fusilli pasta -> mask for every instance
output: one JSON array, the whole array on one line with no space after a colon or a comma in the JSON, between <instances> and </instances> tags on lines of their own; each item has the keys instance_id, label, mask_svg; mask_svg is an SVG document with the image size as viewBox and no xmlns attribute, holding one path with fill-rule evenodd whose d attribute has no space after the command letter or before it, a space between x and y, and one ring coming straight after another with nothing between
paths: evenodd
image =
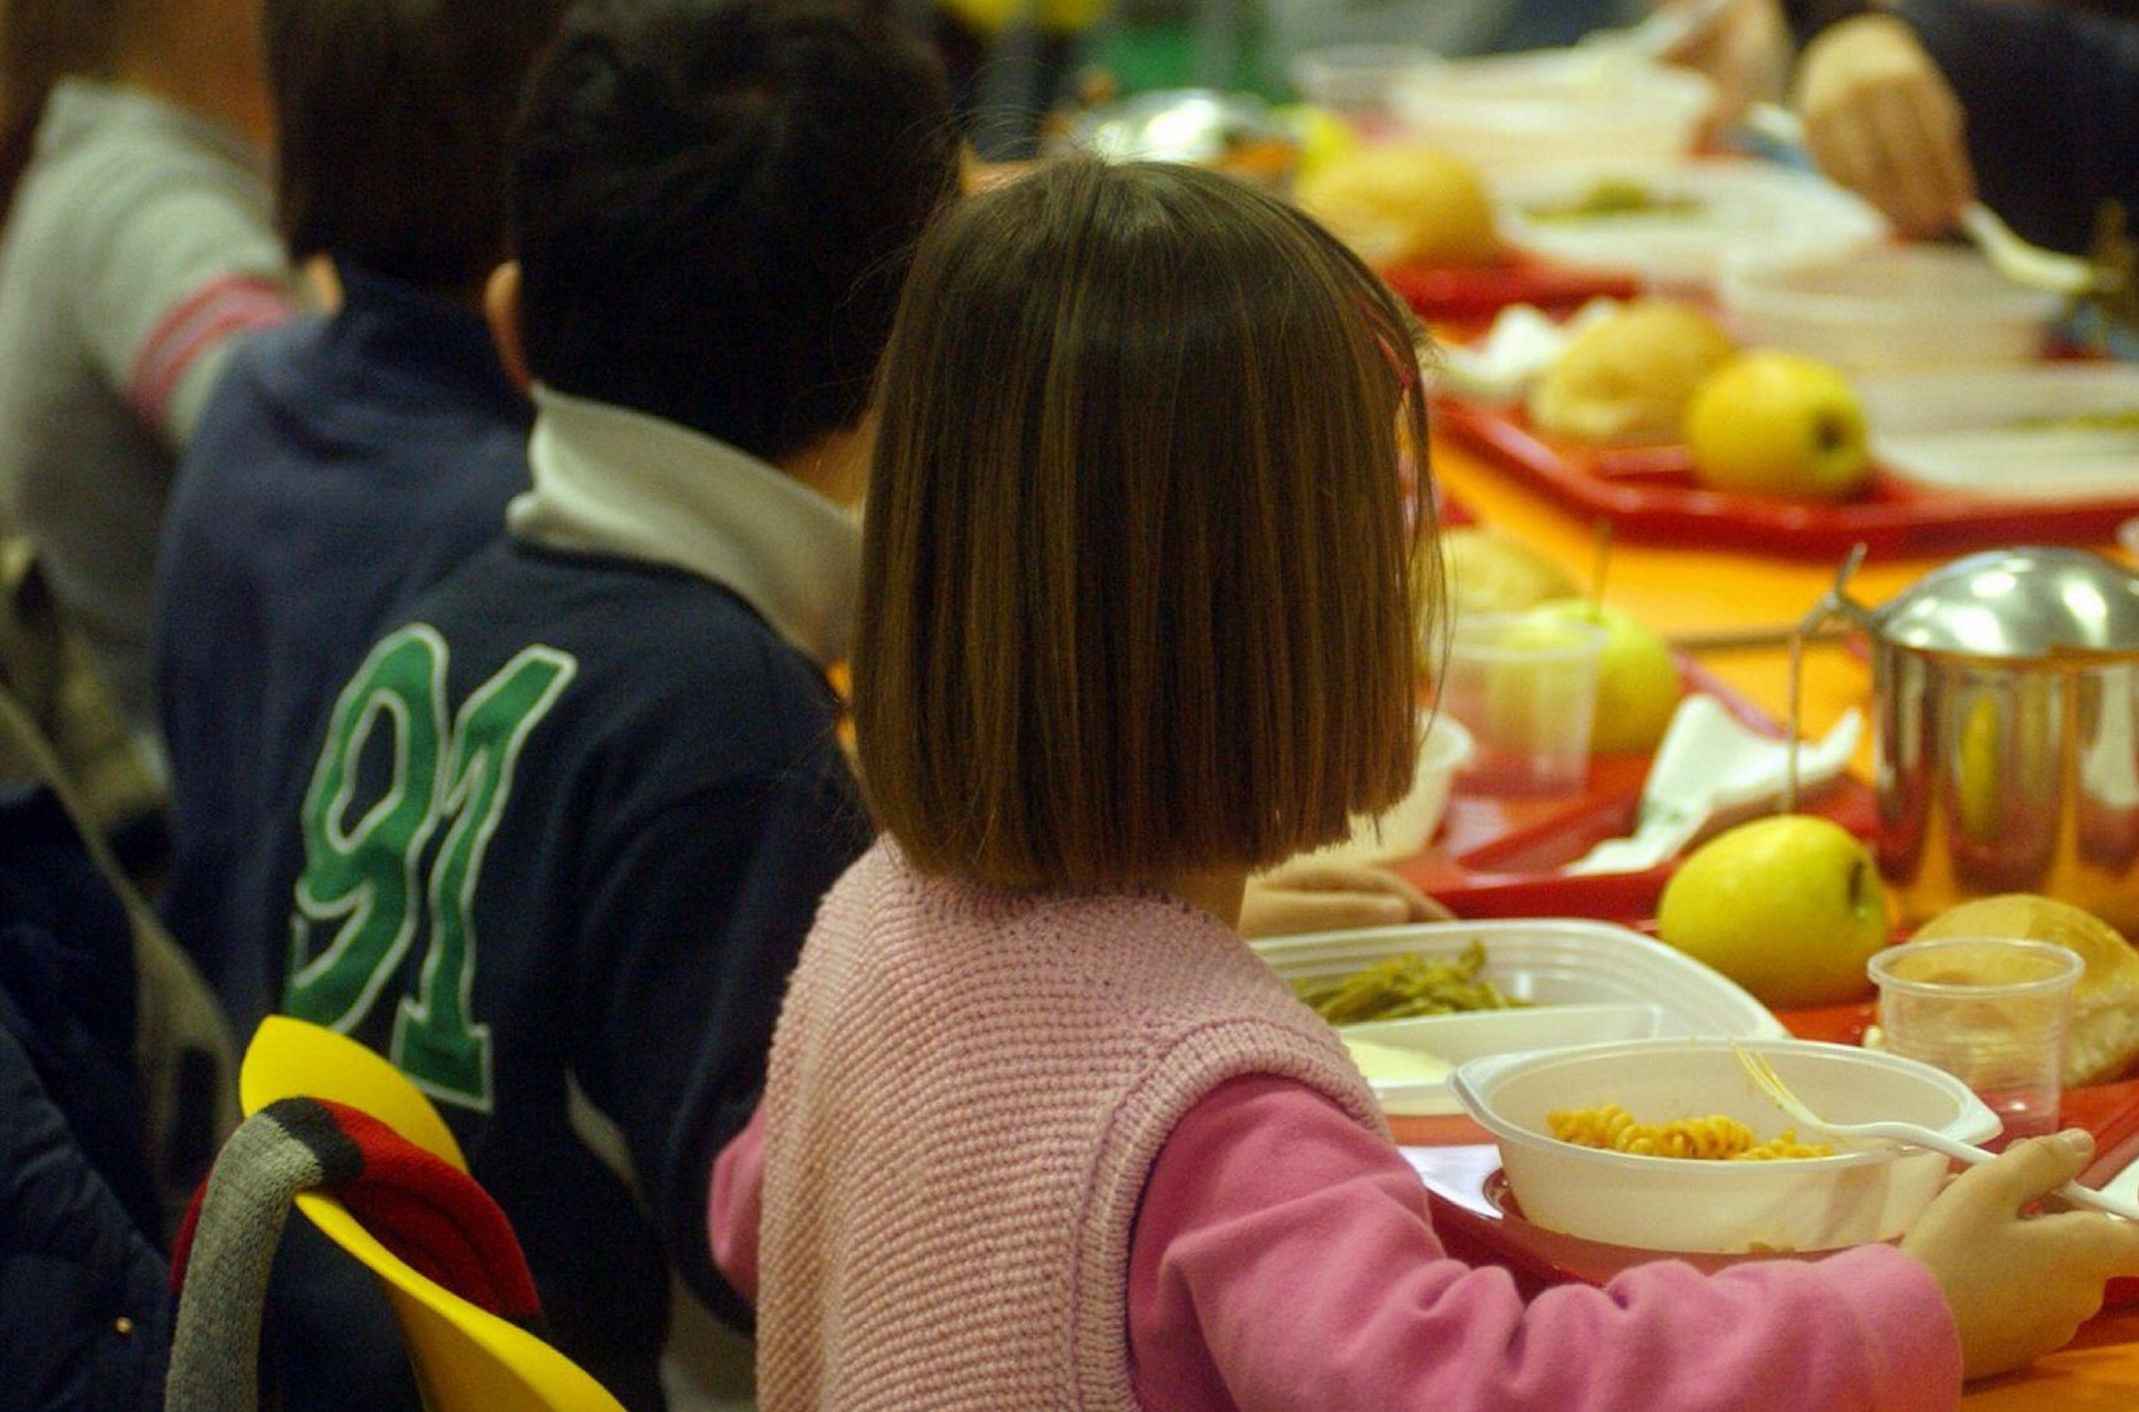
<instances>
[{"instance_id":1,"label":"fusilli pasta","mask_svg":"<svg viewBox=\"0 0 2139 1412\"><path fill-rule=\"evenodd\" d=\"M1687 1159L1753 1161L1826 1156L1832 1153L1830 1145L1799 1143L1793 1129L1765 1141L1758 1140L1749 1126L1731 1117L1720 1115L1654 1124L1637 1122L1623 1107L1613 1104L1595 1108L1555 1111L1546 1115L1553 1135L1560 1140L1582 1146L1637 1155Z\"/></svg>"}]
</instances>

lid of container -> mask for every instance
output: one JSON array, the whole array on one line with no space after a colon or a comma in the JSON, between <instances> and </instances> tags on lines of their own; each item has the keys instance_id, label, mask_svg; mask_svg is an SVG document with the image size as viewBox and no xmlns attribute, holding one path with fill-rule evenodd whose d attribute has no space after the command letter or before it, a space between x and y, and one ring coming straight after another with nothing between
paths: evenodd
<instances>
[{"instance_id":1,"label":"lid of container","mask_svg":"<svg viewBox=\"0 0 2139 1412\"><path fill-rule=\"evenodd\" d=\"M2139 651L2139 576L2096 554L2074 549L2019 547L1970 555L1931 573L1889 603L1878 615L1882 635L1891 642L1911 648L2020 659L2043 657L2056 650Z\"/></svg>"}]
</instances>

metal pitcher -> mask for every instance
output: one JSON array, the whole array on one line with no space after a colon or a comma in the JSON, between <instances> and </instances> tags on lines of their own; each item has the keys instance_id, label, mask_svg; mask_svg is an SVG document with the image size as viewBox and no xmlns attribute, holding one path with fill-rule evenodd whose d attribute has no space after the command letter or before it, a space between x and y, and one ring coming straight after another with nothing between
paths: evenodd
<instances>
[{"instance_id":1,"label":"metal pitcher","mask_svg":"<svg viewBox=\"0 0 2139 1412\"><path fill-rule=\"evenodd\" d=\"M1874 676L1879 863L1908 923L1920 923L1961 899L2014 891L2045 894L2086 908L2139 938L2139 577L2096 554L2067 549L2024 547L1969 555L1925 577L1881 609L1869 609L1850 599L1846 587L1863 555L1853 553L1801 629L1801 637L1839 622L1860 629L1868 637Z\"/></svg>"}]
</instances>

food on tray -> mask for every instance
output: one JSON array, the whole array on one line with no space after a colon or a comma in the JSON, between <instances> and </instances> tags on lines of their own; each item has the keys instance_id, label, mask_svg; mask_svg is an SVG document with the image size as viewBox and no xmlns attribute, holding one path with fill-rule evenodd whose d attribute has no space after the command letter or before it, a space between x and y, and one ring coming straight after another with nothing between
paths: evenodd
<instances>
[{"instance_id":1,"label":"food on tray","mask_svg":"<svg viewBox=\"0 0 2139 1412\"><path fill-rule=\"evenodd\" d=\"M1590 748L1597 753L1650 752L1661 741L1684 690L1678 667L1662 638L1624 612L1586 599L1566 598L1531 609L1531 616L1546 621L1594 623L1607 633L1599 659L1596 703Z\"/></svg>"},{"instance_id":2,"label":"food on tray","mask_svg":"<svg viewBox=\"0 0 2139 1412\"><path fill-rule=\"evenodd\" d=\"M1812 815L1781 815L1756 820L1725 831L1694 851L1666 884L1657 917L1659 939L1724 973L1769 1007L1790 1008L1838 1003L1858 998L1869 989L1865 966L1871 956L1888 942L1888 919L1884 887L1869 848L1838 824Z\"/></svg>"},{"instance_id":3,"label":"food on tray","mask_svg":"<svg viewBox=\"0 0 2139 1412\"><path fill-rule=\"evenodd\" d=\"M1701 383L1686 410L1684 432L1698 478L1716 488L1767 496L1832 502L1848 498L1862 486L1870 471L1865 410L1854 389L1838 371L1812 359L1783 351L1759 350L1734 357Z\"/></svg>"},{"instance_id":4,"label":"food on tray","mask_svg":"<svg viewBox=\"0 0 2139 1412\"><path fill-rule=\"evenodd\" d=\"M2002 937L2051 942L2078 952L2086 966L2075 988L2063 1080L2070 1087L2117 1079L2139 1055L2139 952L2105 921L2074 905L2032 894L2007 894L1960 903L1928 921L1911 940L1965 937Z\"/></svg>"},{"instance_id":5,"label":"food on tray","mask_svg":"<svg viewBox=\"0 0 2139 1412\"><path fill-rule=\"evenodd\" d=\"M1671 299L1637 299L1576 337L1532 391L1527 406L1534 425L1549 435L1595 444L1659 444L1677 441L1689 401L1704 378L1733 355L1732 341L1711 317L1692 305Z\"/></svg>"},{"instance_id":6,"label":"food on tray","mask_svg":"<svg viewBox=\"0 0 2139 1412\"><path fill-rule=\"evenodd\" d=\"M2013 425L2013 430L2026 431L2139 432L2139 408L2122 409L2024 418Z\"/></svg>"},{"instance_id":7,"label":"food on tray","mask_svg":"<svg viewBox=\"0 0 2139 1412\"><path fill-rule=\"evenodd\" d=\"M1832 1156L1830 1145L1799 1143L1794 1130L1787 1130L1774 1138L1760 1141L1746 1124L1725 1115L1652 1124L1638 1122L1619 1105L1549 1112L1547 1121L1555 1138L1574 1145L1635 1155L1685 1159L1755 1161Z\"/></svg>"},{"instance_id":8,"label":"food on tray","mask_svg":"<svg viewBox=\"0 0 2139 1412\"><path fill-rule=\"evenodd\" d=\"M1295 201L1369 262L1378 266L1418 263L1440 266L1476 266L1494 263L1503 253L1489 196L1475 172L1465 164L1434 149L1408 144L1378 145L1336 157L1297 183Z\"/></svg>"},{"instance_id":9,"label":"food on tray","mask_svg":"<svg viewBox=\"0 0 2139 1412\"><path fill-rule=\"evenodd\" d=\"M1362 1075L1371 1081L1409 1084L1438 1083L1447 1079L1454 1067L1446 1060L1429 1052L1343 1036L1343 1042Z\"/></svg>"},{"instance_id":10,"label":"food on tray","mask_svg":"<svg viewBox=\"0 0 2139 1412\"><path fill-rule=\"evenodd\" d=\"M1633 216L1697 216L1705 210L1704 202L1685 196L1662 196L1645 183L1625 178L1604 178L1595 182L1579 197L1571 201L1526 207L1523 214L1533 221L1559 224Z\"/></svg>"},{"instance_id":11,"label":"food on tray","mask_svg":"<svg viewBox=\"0 0 2139 1412\"><path fill-rule=\"evenodd\" d=\"M1458 615L1522 611L1549 600L1574 596L1578 590L1572 578L1557 563L1524 543L1481 527L1458 527L1443 531L1439 541L1446 576L1449 608ZM1419 590L1430 593L1435 586L1422 574Z\"/></svg>"},{"instance_id":12,"label":"food on tray","mask_svg":"<svg viewBox=\"0 0 2139 1412\"><path fill-rule=\"evenodd\" d=\"M1478 976L1486 958L1482 942L1474 941L1457 956L1430 959L1408 952L1336 979L1312 979L1294 982L1301 999L1333 1026L1415 1016L1510 1008L1522 1004Z\"/></svg>"}]
</instances>

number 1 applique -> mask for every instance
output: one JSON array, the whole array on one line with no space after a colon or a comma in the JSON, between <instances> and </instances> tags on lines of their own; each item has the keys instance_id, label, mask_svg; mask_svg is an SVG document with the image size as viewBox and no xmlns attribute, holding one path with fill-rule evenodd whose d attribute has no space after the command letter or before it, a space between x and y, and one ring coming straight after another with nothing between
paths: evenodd
<instances>
[{"instance_id":1,"label":"number 1 applique","mask_svg":"<svg viewBox=\"0 0 2139 1412\"><path fill-rule=\"evenodd\" d=\"M485 853L507 804L520 751L577 672L576 659L547 645L527 647L469 696L448 724L444 691L450 650L437 630L419 622L380 641L340 696L301 812L306 864L294 891L286 1012L346 1033L364 1023L428 919L430 937L414 993L399 997L389 1058L435 1098L488 1112L492 1101L491 1034L469 1011L478 950L471 909ZM392 765L385 789L357 820L349 820L360 762L378 730L391 731ZM313 938L331 927L331 940L314 955ZM430 844L442 826L444 838L433 854Z\"/></svg>"}]
</instances>

